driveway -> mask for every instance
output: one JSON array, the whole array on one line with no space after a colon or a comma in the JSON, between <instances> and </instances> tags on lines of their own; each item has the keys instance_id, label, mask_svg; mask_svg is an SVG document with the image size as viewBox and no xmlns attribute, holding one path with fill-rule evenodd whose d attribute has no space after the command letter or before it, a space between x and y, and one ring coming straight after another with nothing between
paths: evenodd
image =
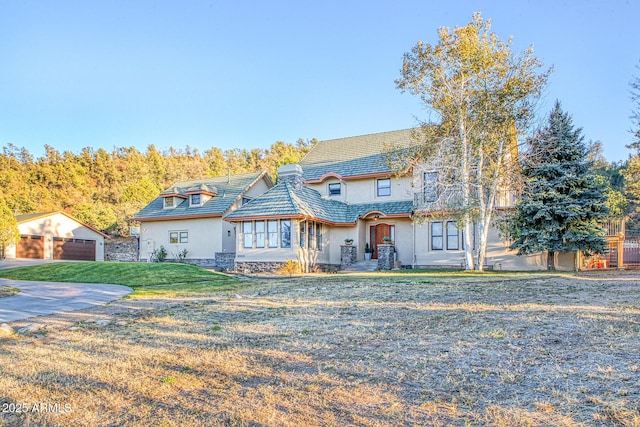
<instances>
[{"instance_id":1,"label":"driveway","mask_svg":"<svg viewBox=\"0 0 640 427\"><path fill-rule=\"evenodd\" d=\"M132 292L131 288L119 285L101 284L56 283L48 282L21 281L6 279L0 279L0 285L8 286L19 289L20 293L14 296L4 298L0 298L0 323L10 322L34 317L78 310L104 304L123 297ZM24 266L31 263L13 260L0 262L0 268Z\"/></svg>"}]
</instances>

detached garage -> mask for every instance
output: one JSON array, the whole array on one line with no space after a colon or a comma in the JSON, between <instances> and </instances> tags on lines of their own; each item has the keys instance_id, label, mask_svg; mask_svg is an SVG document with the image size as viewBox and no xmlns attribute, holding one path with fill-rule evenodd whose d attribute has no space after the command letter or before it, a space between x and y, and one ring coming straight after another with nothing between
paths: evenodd
<instances>
[{"instance_id":1,"label":"detached garage","mask_svg":"<svg viewBox=\"0 0 640 427\"><path fill-rule=\"evenodd\" d=\"M49 212L45 213L38 213L16 216L21 237L18 243L14 246L7 246L5 253L6 258L20 258L70 260L99 261L104 261L104 240L108 236L62 212Z\"/></svg>"}]
</instances>

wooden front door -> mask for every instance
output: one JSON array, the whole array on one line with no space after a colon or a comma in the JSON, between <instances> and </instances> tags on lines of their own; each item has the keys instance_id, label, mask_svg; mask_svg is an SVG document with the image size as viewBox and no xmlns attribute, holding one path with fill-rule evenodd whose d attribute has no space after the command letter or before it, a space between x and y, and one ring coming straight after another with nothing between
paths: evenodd
<instances>
[{"instance_id":1,"label":"wooden front door","mask_svg":"<svg viewBox=\"0 0 640 427\"><path fill-rule=\"evenodd\" d=\"M370 227L370 238L372 255L372 259L378 259L378 252L377 245L385 243L383 239L386 237L394 238L394 226L387 224L378 224L378 225Z\"/></svg>"}]
</instances>

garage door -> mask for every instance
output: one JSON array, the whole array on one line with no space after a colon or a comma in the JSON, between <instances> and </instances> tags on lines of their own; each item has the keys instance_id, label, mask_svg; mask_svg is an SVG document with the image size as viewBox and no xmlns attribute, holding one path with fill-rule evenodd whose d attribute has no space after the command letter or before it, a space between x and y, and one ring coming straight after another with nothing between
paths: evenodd
<instances>
[{"instance_id":1,"label":"garage door","mask_svg":"<svg viewBox=\"0 0 640 427\"><path fill-rule=\"evenodd\" d=\"M74 260L95 261L95 252L96 240L74 239L55 237L53 238L54 248L54 259L61 260Z\"/></svg>"},{"instance_id":2,"label":"garage door","mask_svg":"<svg viewBox=\"0 0 640 427\"><path fill-rule=\"evenodd\" d=\"M20 241L18 243L16 250L16 258L23 258L44 259L44 240L43 236L31 235L21 235Z\"/></svg>"}]
</instances>

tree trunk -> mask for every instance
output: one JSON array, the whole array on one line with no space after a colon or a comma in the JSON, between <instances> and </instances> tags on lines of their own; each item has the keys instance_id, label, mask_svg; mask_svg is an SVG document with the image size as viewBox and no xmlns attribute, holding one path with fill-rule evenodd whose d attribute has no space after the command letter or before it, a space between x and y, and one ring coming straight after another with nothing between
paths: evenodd
<instances>
[{"instance_id":1,"label":"tree trunk","mask_svg":"<svg viewBox=\"0 0 640 427\"><path fill-rule=\"evenodd\" d=\"M463 198L463 202L465 233L465 269L470 270L475 270L473 251L472 237L473 229L473 223L470 210L471 200L470 152L470 148L466 136L466 131L463 113L459 111L459 135L462 145L462 160Z\"/></svg>"},{"instance_id":2,"label":"tree trunk","mask_svg":"<svg viewBox=\"0 0 640 427\"><path fill-rule=\"evenodd\" d=\"M490 228L496 203L496 199L500 181L499 171L502 169L504 156L504 143L500 142L497 152L497 157L492 179L492 183L486 190L482 184L482 177L478 177L480 198L479 199L480 205L479 232L478 269L483 271L485 264L487 247ZM479 172L484 166L484 149L480 148L480 163L478 168Z\"/></svg>"},{"instance_id":3,"label":"tree trunk","mask_svg":"<svg viewBox=\"0 0 640 427\"><path fill-rule=\"evenodd\" d=\"M547 270L550 271L555 271L555 252L553 251L548 251L547 254Z\"/></svg>"},{"instance_id":4,"label":"tree trunk","mask_svg":"<svg viewBox=\"0 0 640 427\"><path fill-rule=\"evenodd\" d=\"M473 237L473 222L470 216L466 216L464 220L464 238L465 260L465 267L468 271L474 269L473 244L474 246Z\"/></svg>"}]
</instances>

